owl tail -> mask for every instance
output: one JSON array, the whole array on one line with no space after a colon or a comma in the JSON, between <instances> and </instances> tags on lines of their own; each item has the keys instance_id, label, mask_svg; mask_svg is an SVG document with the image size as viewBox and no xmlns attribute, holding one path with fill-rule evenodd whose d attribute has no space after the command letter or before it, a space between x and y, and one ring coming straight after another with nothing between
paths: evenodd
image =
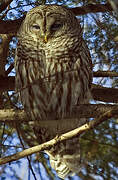
<instances>
[{"instance_id":1,"label":"owl tail","mask_svg":"<svg viewBox=\"0 0 118 180\"><path fill-rule=\"evenodd\" d=\"M77 138L70 139L63 143L61 143L52 148L50 151L46 151L50 158L50 163L52 168L56 170L57 173L60 178L65 179L66 177L75 175L75 173L79 173L82 167L82 164L80 152L80 147L79 138L75 137Z\"/></svg>"}]
</instances>

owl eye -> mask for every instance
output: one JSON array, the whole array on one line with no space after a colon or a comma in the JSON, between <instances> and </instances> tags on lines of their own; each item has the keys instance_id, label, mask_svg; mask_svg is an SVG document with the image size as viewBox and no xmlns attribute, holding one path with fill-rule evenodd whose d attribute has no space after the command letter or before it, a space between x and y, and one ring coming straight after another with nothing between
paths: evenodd
<instances>
[{"instance_id":1,"label":"owl eye","mask_svg":"<svg viewBox=\"0 0 118 180\"><path fill-rule=\"evenodd\" d=\"M51 30L54 31L55 31L61 27L63 25L61 24L57 23L59 24L54 24L51 26Z\"/></svg>"},{"instance_id":2,"label":"owl eye","mask_svg":"<svg viewBox=\"0 0 118 180\"><path fill-rule=\"evenodd\" d=\"M40 30L40 26L36 24L35 24L31 27L36 30Z\"/></svg>"}]
</instances>

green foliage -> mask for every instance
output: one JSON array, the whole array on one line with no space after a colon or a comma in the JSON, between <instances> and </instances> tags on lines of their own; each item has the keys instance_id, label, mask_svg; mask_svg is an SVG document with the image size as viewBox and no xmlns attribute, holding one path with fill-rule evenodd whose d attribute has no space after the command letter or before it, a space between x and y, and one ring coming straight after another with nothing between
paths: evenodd
<instances>
[{"instance_id":1,"label":"green foliage","mask_svg":"<svg viewBox=\"0 0 118 180\"><path fill-rule=\"evenodd\" d=\"M118 166L117 155L118 157L117 146L117 137L118 139L117 126L115 123L116 123L114 119L109 120L111 121L107 121L103 123L98 127L91 131L89 131L84 134L81 139L82 148L82 152L85 162L87 165L85 177L86 176L87 178L90 173L91 173L95 175L99 175L103 177L103 179L107 180L108 179L117 179L118 173L117 175L116 170Z\"/></svg>"}]
</instances>

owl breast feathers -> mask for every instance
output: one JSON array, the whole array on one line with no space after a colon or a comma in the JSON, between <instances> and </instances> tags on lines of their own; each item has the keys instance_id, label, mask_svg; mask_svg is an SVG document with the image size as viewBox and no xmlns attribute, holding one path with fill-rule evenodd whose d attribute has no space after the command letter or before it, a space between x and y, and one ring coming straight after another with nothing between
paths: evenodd
<instances>
[{"instance_id":1,"label":"owl breast feathers","mask_svg":"<svg viewBox=\"0 0 118 180\"><path fill-rule=\"evenodd\" d=\"M80 126L85 123L85 119L81 119L75 123L71 120L62 120L66 115L71 116L72 108L74 105L88 103L90 98L89 94L92 77L92 65L90 55L82 36L82 30L78 20L70 10L64 7L56 5L41 5L41 6L34 8L28 12L18 32L18 43L15 60L16 78L16 88L21 97L21 101L28 116L38 124L35 129L35 133L39 142L42 143L58 135L66 132ZM65 178L67 174L80 171L81 160L80 155L80 146L78 138L74 138L52 148L48 153L50 157L51 164L61 178ZM56 121L49 123L49 115L50 111L53 115L52 120L56 119ZM40 121L43 125L39 126Z\"/></svg>"}]
</instances>

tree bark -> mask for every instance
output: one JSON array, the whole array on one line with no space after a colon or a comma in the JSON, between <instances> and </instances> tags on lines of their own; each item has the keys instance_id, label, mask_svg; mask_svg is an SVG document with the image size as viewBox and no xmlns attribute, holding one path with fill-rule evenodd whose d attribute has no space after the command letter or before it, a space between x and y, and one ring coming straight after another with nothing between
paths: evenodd
<instances>
[{"instance_id":1,"label":"tree bark","mask_svg":"<svg viewBox=\"0 0 118 180\"><path fill-rule=\"evenodd\" d=\"M97 72L93 72L93 77L118 77L118 72L112 71L95 71Z\"/></svg>"},{"instance_id":2,"label":"tree bark","mask_svg":"<svg viewBox=\"0 0 118 180\"><path fill-rule=\"evenodd\" d=\"M90 13L105 12L113 11L113 10L110 4L108 3L104 4L89 4L85 6L73 8L71 8L72 12L77 16L80 15L84 15Z\"/></svg>"},{"instance_id":3,"label":"tree bark","mask_svg":"<svg viewBox=\"0 0 118 180\"><path fill-rule=\"evenodd\" d=\"M13 0L2 0L0 3L0 13L6 9L7 7Z\"/></svg>"},{"instance_id":4,"label":"tree bark","mask_svg":"<svg viewBox=\"0 0 118 180\"><path fill-rule=\"evenodd\" d=\"M0 76L5 76L6 75L5 70L5 66L7 63L7 58L9 50L9 44L13 36L13 34L0 34L1 43L0 44Z\"/></svg>"},{"instance_id":5,"label":"tree bark","mask_svg":"<svg viewBox=\"0 0 118 180\"><path fill-rule=\"evenodd\" d=\"M64 117L64 119L68 118L68 120L69 120L76 118L96 118L100 116L100 115L117 108L118 107L117 105L103 104L85 104L78 106L74 106L72 112L71 118L67 116ZM8 123L17 122L24 122L33 121L29 119L24 111L24 110L5 109L1 110L0 111L0 122L10 122ZM51 113L48 115L49 119L47 122L51 123L52 122L57 120L50 120L53 119L54 115L54 112L52 115ZM115 116L116 117L118 117L118 111Z\"/></svg>"},{"instance_id":6,"label":"tree bark","mask_svg":"<svg viewBox=\"0 0 118 180\"><path fill-rule=\"evenodd\" d=\"M80 135L86 131L94 128L100 124L118 113L118 108L110 111L109 111L98 118L89 122L90 123L87 123L82 126L71 131L56 137L53 139L47 142L40 145L35 146L28 149L26 149L22 151L12 155L1 158L0 159L0 165L5 164L10 162L15 161L22 158L26 156L33 155L31 154L46 150L55 145L56 145L56 144L71 138L78 136L78 139Z\"/></svg>"}]
</instances>

